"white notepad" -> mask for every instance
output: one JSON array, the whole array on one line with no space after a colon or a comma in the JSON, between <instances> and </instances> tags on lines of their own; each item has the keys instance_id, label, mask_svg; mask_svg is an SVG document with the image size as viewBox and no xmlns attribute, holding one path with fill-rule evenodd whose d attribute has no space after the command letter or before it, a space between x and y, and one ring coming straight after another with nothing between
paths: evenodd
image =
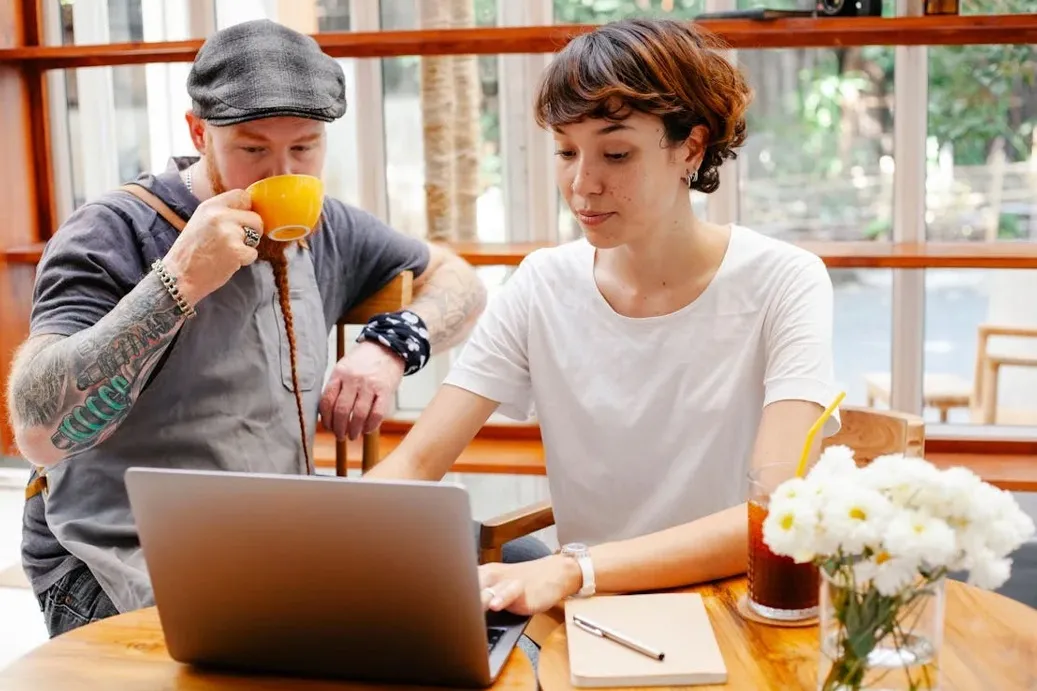
<instances>
[{"instance_id":1,"label":"white notepad","mask_svg":"<svg viewBox=\"0 0 1037 691\"><path fill-rule=\"evenodd\" d=\"M566 601L565 608L571 683L575 687L674 686L726 683L727 670L701 596L693 593L665 593L591 597ZM590 633L572 621L575 614L593 624L599 624L664 654L661 662L614 641Z\"/></svg>"}]
</instances>

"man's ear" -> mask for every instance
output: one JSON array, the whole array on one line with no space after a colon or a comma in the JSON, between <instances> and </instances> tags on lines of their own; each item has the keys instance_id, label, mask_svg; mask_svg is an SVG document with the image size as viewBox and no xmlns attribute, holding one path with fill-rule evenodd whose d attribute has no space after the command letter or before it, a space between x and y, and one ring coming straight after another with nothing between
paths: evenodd
<instances>
[{"instance_id":1,"label":"man's ear","mask_svg":"<svg viewBox=\"0 0 1037 691\"><path fill-rule=\"evenodd\" d=\"M703 161L709 137L709 128L705 125L696 125L692 129L684 144L685 154L685 163L690 170L698 170Z\"/></svg>"},{"instance_id":2,"label":"man's ear","mask_svg":"<svg viewBox=\"0 0 1037 691\"><path fill-rule=\"evenodd\" d=\"M189 129L189 133L193 144L197 152L203 156L206 152L206 136L205 138L206 122L190 109L185 114L185 119Z\"/></svg>"}]
</instances>

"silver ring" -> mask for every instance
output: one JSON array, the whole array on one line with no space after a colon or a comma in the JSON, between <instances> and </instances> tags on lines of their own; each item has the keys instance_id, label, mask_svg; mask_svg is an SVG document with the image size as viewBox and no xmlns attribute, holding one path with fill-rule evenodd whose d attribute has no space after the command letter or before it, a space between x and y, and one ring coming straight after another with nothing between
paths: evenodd
<instances>
[{"instance_id":1,"label":"silver ring","mask_svg":"<svg viewBox=\"0 0 1037 691\"><path fill-rule=\"evenodd\" d=\"M489 593L491 598L492 599L497 597L497 595L495 591L490 587L485 587L483 590Z\"/></svg>"},{"instance_id":2,"label":"silver ring","mask_svg":"<svg viewBox=\"0 0 1037 691\"><path fill-rule=\"evenodd\" d=\"M249 247L254 248L259 245L261 237L259 233L250 227L242 226L245 233L245 238L244 243Z\"/></svg>"}]
</instances>

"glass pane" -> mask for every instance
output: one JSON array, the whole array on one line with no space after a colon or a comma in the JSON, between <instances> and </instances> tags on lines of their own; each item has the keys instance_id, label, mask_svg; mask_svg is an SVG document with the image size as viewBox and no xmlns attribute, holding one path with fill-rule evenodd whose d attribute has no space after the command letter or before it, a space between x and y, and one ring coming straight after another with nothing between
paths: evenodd
<instances>
[{"instance_id":1,"label":"glass pane","mask_svg":"<svg viewBox=\"0 0 1037 691\"><path fill-rule=\"evenodd\" d=\"M853 241L888 237L891 228L893 171L893 47L851 47L839 49L738 50L737 59L755 92L747 117L748 138L740 153L740 219L743 224L766 234L796 241L813 240Z\"/></svg>"},{"instance_id":2,"label":"glass pane","mask_svg":"<svg viewBox=\"0 0 1037 691\"><path fill-rule=\"evenodd\" d=\"M834 269L829 271L834 287L834 311L833 344L836 380L846 393L845 404L855 406L872 405L868 395L868 380L889 376L891 365L892 331L892 271L888 269ZM889 407L884 404L876 407Z\"/></svg>"},{"instance_id":3,"label":"glass pane","mask_svg":"<svg viewBox=\"0 0 1037 691\"><path fill-rule=\"evenodd\" d=\"M151 169L153 143L151 135L152 125L148 110L147 67L142 64L112 67L81 68L63 71L67 103L67 126L73 202L73 208L119 184L136 178L141 172ZM189 143L186 124L183 124L184 138ZM176 152L182 154L193 153L193 148ZM55 146L63 146L66 142L55 142Z\"/></svg>"},{"instance_id":4,"label":"glass pane","mask_svg":"<svg viewBox=\"0 0 1037 691\"><path fill-rule=\"evenodd\" d=\"M636 16L672 17L678 19L692 18L705 10L705 0L554 0L554 16L557 23L596 24Z\"/></svg>"},{"instance_id":5,"label":"glass pane","mask_svg":"<svg viewBox=\"0 0 1037 691\"><path fill-rule=\"evenodd\" d=\"M960 0L960 13L964 15L993 14L1020 14L1037 13L1037 4L1030 0Z\"/></svg>"},{"instance_id":6,"label":"glass pane","mask_svg":"<svg viewBox=\"0 0 1037 691\"><path fill-rule=\"evenodd\" d=\"M927 162L927 238L936 241L1037 240L1037 159L1033 155L1037 117L1037 49L1032 45L935 46L929 49L929 92Z\"/></svg>"},{"instance_id":7,"label":"glass pane","mask_svg":"<svg viewBox=\"0 0 1037 691\"><path fill-rule=\"evenodd\" d=\"M1012 425L1037 425L1037 303L1025 297L1037 291L1037 270L1018 270L939 269L926 271L925 364L923 386L926 419L933 422Z\"/></svg>"},{"instance_id":8,"label":"glass pane","mask_svg":"<svg viewBox=\"0 0 1037 691\"><path fill-rule=\"evenodd\" d=\"M60 12L61 34L50 41L59 45L134 42L170 41L206 37L214 30L252 19L269 18L308 34L335 31L348 31L350 26L349 0L92 0L84 1L63 0L44 4L47 10Z\"/></svg>"},{"instance_id":9,"label":"glass pane","mask_svg":"<svg viewBox=\"0 0 1037 691\"><path fill-rule=\"evenodd\" d=\"M504 242L505 232L500 156L499 75L497 55L436 58L407 56L382 60L388 196L390 221L396 229L415 236ZM447 26L451 21L448 16L432 16L429 9L447 6L419 5L418 0L382 0L381 7L382 30L413 30L430 26ZM478 0L472 5L476 26L497 26L496 0ZM429 85L422 99L422 59L434 60L442 70L440 81ZM475 100L477 111L468 117L454 107L460 94ZM475 161L478 168L473 181L456 162ZM428 214L428 199L434 199L435 227L430 237ZM464 220L472 218L472 207L463 203L470 193L474 198L475 229ZM426 148L432 142L435 153L426 157ZM442 190L443 197L432 196L429 189Z\"/></svg>"},{"instance_id":10,"label":"glass pane","mask_svg":"<svg viewBox=\"0 0 1037 691\"><path fill-rule=\"evenodd\" d=\"M766 8L771 9L796 10L813 10L816 4L815 0L737 0L736 5L738 9ZM882 16L895 16L895 12L896 0L881 0L882 4Z\"/></svg>"}]
</instances>

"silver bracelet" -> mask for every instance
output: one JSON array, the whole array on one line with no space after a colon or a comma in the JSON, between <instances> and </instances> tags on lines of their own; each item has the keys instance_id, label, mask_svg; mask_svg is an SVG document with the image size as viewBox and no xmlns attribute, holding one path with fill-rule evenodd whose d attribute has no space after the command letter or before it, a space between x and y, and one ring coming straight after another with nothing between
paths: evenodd
<instances>
[{"instance_id":1,"label":"silver bracelet","mask_svg":"<svg viewBox=\"0 0 1037 691\"><path fill-rule=\"evenodd\" d=\"M184 315L188 319L195 316L196 312L193 306L189 305L180 292L177 283L177 279L169 273L161 259L157 259L152 263L152 268L155 272L164 286L176 303L180 310Z\"/></svg>"}]
</instances>

